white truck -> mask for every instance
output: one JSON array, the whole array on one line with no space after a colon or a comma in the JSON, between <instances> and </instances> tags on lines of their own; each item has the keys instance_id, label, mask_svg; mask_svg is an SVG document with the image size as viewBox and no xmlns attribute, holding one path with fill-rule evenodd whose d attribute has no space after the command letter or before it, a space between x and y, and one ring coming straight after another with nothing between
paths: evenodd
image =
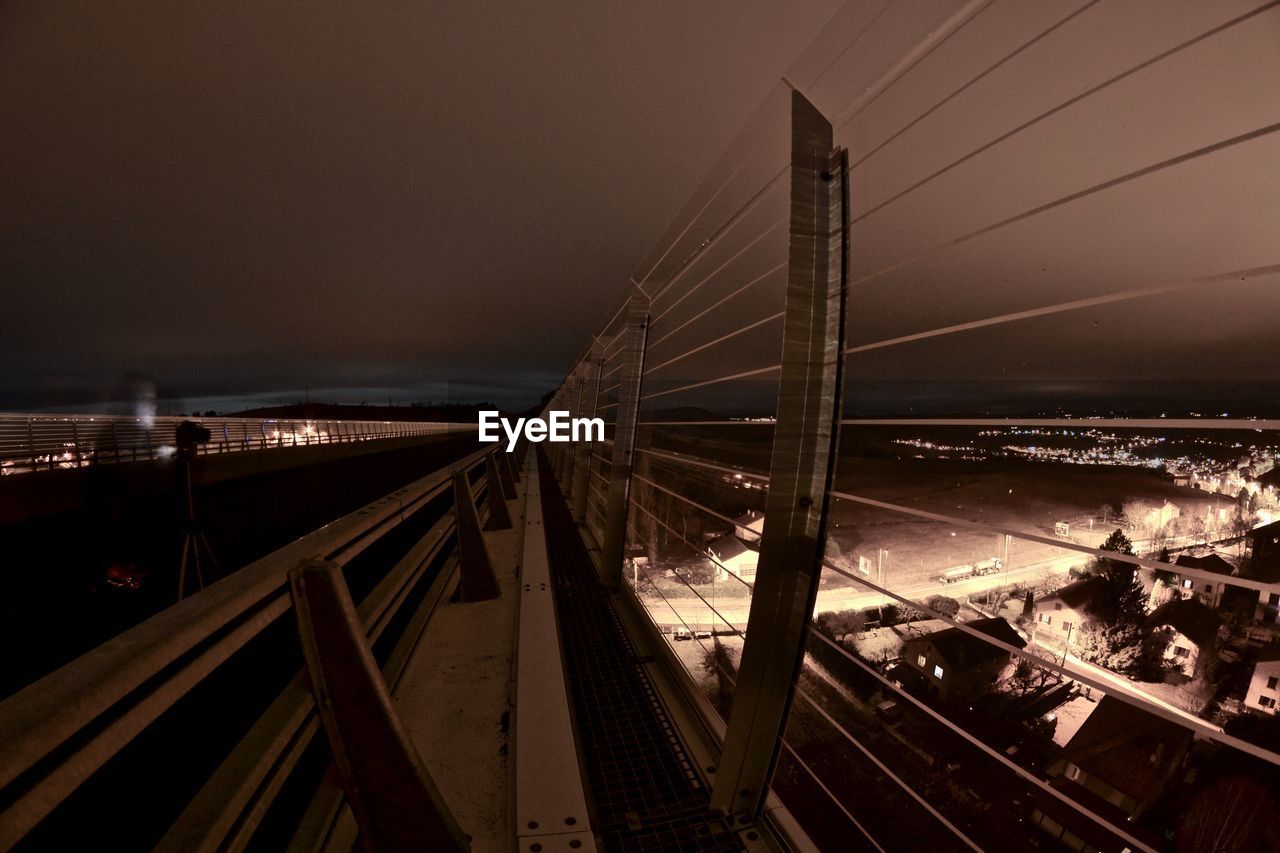
<instances>
[{"instance_id":1,"label":"white truck","mask_svg":"<svg viewBox=\"0 0 1280 853\"><path fill-rule=\"evenodd\" d=\"M938 578L943 582L949 584L974 577L994 574L1000 571L1002 567L1002 560L998 557L992 557L985 560L959 566L944 571Z\"/></svg>"}]
</instances>

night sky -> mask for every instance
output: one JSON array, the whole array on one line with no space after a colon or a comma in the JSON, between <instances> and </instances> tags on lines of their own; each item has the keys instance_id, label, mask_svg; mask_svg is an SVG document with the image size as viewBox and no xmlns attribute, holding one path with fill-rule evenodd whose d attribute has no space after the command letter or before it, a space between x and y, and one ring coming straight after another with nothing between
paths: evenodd
<instances>
[{"instance_id":1,"label":"night sky","mask_svg":"<svg viewBox=\"0 0 1280 853\"><path fill-rule=\"evenodd\" d=\"M993 4L931 42L952 4L910 7L885 1L717 2L603 3L156 4L79 2L10 4L0 14L0 267L7 299L0 317L0 408L81 407L127 394L149 380L165 395L220 410L311 397L345 402L466 398L507 385L535 397L556 383L664 229L758 104L785 73L831 118L851 160L850 344L865 345L976 321L975 329L861 352L848 361L851 382L913 381L962 383L975 379L1028 383L1064 397L1095 384L1280 381L1280 273L1257 271L1280 263L1280 102L1267 82L1280 76L1280 10L1247 3L1182 4L1153 19L1121 4ZM1136 288L1161 288L1197 278L1201 284L1126 301L983 327L989 318ZM691 370L730 371L738 356L725 347Z\"/></svg>"},{"instance_id":2,"label":"night sky","mask_svg":"<svg viewBox=\"0 0 1280 853\"><path fill-rule=\"evenodd\" d=\"M154 379L165 392L190 399L261 392L269 402L305 389L349 389L346 400L441 396L439 382L536 378L551 388L638 261L757 102L841 4L835 0L795 2L495 3L485 1L283 4L86 2L6 4L0 18L0 262L6 296L0 319L0 406L8 408L101 401L134 372Z\"/></svg>"}]
</instances>

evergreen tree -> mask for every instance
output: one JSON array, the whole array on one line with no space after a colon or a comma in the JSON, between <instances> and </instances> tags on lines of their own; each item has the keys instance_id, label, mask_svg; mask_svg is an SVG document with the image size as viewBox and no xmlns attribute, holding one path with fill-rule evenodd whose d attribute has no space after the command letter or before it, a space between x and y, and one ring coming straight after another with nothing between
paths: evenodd
<instances>
[{"instance_id":1,"label":"evergreen tree","mask_svg":"<svg viewBox=\"0 0 1280 853\"><path fill-rule=\"evenodd\" d=\"M1145 596L1136 566L1127 562L1100 557L1095 560L1093 573L1103 579L1100 592L1096 599L1094 608L1099 619L1105 626L1135 626L1140 624L1145 616ZM1132 541L1118 528L1103 543L1101 550L1121 554L1134 555Z\"/></svg>"}]
</instances>

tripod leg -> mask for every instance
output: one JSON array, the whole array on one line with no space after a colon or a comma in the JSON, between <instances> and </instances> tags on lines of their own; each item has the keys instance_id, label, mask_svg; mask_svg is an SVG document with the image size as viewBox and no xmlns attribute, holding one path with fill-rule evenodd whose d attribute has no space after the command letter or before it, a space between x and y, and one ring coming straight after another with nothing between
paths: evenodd
<instances>
[{"instance_id":1,"label":"tripod leg","mask_svg":"<svg viewBox=\"0 0 1280 853\"><path fill-rule=\"evenodd\" d=\"M183 599L185 591L185 582L187 570L188 551L191 543L190 535L185 535L183 543L179 569L178 596L178 601Z\"/></svg>"},{"instance_id":2,"label":"tripod leg","mask_svg":"<svg viewBox=\"0 0 1280 853\"><path fill-rule=\"evenodd\" d=\"M200 531L198 535L205 550L206 557L216 576L222 576L220 566L214 554L213 550L206 537L203 531Z\"/></svg>"},{"instance_id":3,"label":"tripod leg","mask_svg":"<svg viewBox=\"0 0 1280 853\"><path fill-rule=\"evenodd\" d=\"M198 540L192 542L192 550L197 591L203 589L204 585L201 558L199 544Z\"/></svg>"}]
</instances>

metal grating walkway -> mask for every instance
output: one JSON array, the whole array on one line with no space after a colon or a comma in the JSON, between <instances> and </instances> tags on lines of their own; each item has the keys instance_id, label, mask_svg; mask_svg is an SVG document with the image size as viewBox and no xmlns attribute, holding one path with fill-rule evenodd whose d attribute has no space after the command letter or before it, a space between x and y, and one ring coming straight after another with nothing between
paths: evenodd
<instances>
[{"instance_id":1,"label":"metal grating walkway","mask_svg":"<svg viewBox=\"0 0 1280 853\"><path fill-rule=\"evenodd\" d=\"M594 565L582 542L544 454L539 454L546 539L566 674L594 814L592 823L603 849L613 851L738 851L743 847L726 821L709 816L709 790L702 783L644 668L624 632L607 589L598 582Z\"/></svg>"}]
</instances>

